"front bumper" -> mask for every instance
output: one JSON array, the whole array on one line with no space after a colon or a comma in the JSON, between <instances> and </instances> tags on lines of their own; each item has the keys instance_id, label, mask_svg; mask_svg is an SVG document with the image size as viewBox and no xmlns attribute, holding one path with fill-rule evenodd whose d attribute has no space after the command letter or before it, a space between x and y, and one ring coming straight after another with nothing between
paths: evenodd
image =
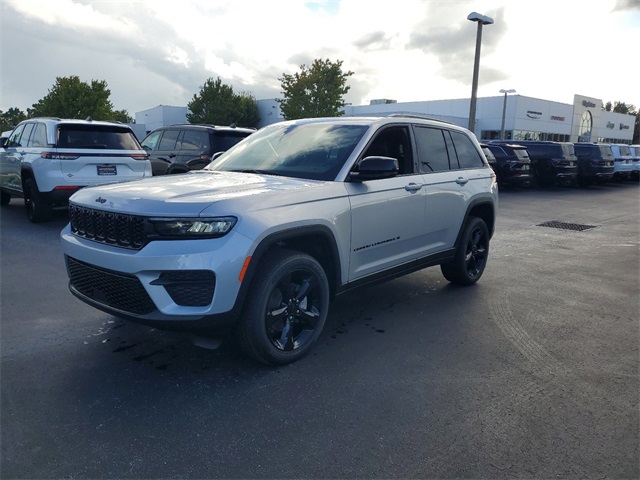
<instances>
[{"instance_id":1,"label":"front bumper","mask_svg":"<svg viewBox=\"0 0 640 480\"><path fill-rule=\"evenodd\" d=\"M196 240L175 240L153 241L140 250L135 250L102 244L73 235L68 224L61 234L61 241L70 279L69 288L74 295L89 304L113 315L164 328L183 328L191 330L198 327L224 330L230 326L237 315L237 300L241 285L239 277L245 259L253 249L253 241L234 231L221 238Z\"/></svg>"}]
</instances>

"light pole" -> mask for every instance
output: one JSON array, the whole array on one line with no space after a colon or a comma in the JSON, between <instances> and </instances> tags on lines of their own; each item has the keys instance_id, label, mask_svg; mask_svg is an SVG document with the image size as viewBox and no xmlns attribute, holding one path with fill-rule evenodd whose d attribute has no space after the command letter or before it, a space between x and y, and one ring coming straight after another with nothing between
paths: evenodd
<instances>
[{"instance_id":1,"label":"light pole","mask_svg":"<svg viewBox=\"0 0 640 480\"><path fill-rule=\"evenodd\" d=\"M510 89L506 90L501 88L500 93L504 93L504 98L502 116L502 118L500 140L503 140L505 135L505 120L506 110L507 98L507 94L511 93L515 93L517 91L514 89Z\"/></svg>"},{"instance_id":2,"label":"light pole","mask_svg":"<svg viewBox=\"0 0 640 480\"><path fill-rule=\"evenodd\" d=\"M493 19L487 16L482 15L474 12L468 15L467 19L471 21L477 22L477 33L475 55L472 88L469 119L469 130L475 134L475 118L476 114L477 92L478 79L480 55L481 46L482 30L482 25L489 25L494 23Z\"/></svg>"}]
</instances>

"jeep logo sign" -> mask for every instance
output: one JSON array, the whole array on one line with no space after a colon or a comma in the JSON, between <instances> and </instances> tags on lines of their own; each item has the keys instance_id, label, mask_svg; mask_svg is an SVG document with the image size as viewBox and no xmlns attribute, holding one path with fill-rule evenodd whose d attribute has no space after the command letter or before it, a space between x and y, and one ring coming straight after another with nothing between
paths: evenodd
<instances>
[{"instance_id":1,"label":"jeep logo sign","mask_svg":"<svg viewBox=\"0 0 640 480\"><path fill-rule=\"evenodd\" d=\"M101 197L99 197L95 199L95 203L96 202L103 204L107 201L107 200Z\"/></svg>"}]
</instances>

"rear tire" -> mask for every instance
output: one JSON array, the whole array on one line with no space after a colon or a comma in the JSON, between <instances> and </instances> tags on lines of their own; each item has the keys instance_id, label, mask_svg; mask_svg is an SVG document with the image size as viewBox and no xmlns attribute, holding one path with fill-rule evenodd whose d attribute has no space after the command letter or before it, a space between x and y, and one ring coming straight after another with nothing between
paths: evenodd
<instances>
[{"instance_id":1,"label":"rear tire","mask_svg":"<svg viewBox=\"0 0 640 480\"><path fill-rule=\"evenodd\" d=\"M0 205L4 205L2 206L9 204L11 199L11 195L8 193L2 190L1 192L0 190Z\"/></svg>"},{"instance_id":2,"label":"rear tire","mask_svg":"<svg viewBox=\"0 0 640 480\"><path fill-rule=\"evenodd\" d=\"M321 332L327 316L329 301L329 287L326 275L320 264L312 257L306 254L289 250L280 250L272 253L259 266L247 297L246 306L236 332L241 346L246 354L260 362L270 365L291 363L301 358L310 352Z\"/></svg>"},{"instance_id":3,"label":"rear tire","mask_svg":"<svg viewBox=\"0 0 640 480\"><path fill-rule=\"evenodd\" d=\"M44 199L42 194L38 189L37 185L34 179L30 178L24 182L24 199L27 216L31 222L36 223L44 222L51 219L53 212L53 206Z\"/></svg>"},{"instance_id":4,"label":"rear tire","mask_svg":"<svg viewBox=\"0 0 640 480\"><path fill-rule=\"evenodd\" d=\"M452 283L465 286L471 285L478 281L482 275L488 259L489 249L489 236L488 229L484 221L477 217L470 217L466 225L460 242L457 248L455 257L452 262L441 265L441 271L445 278Z\"/></svg>"}]
</instances>

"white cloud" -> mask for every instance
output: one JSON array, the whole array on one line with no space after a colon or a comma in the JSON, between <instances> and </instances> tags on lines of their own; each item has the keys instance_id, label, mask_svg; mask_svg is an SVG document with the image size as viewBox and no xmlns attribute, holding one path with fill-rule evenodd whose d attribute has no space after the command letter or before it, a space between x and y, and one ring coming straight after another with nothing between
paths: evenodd
<instances>
[{"instance_id":1,"label":"white cloud","mask_svg":"<svg viewBox=\"0 0 640 480\"><path fill-rule=\"evenodd\" d=\"M2 5L3 62L0 103L1 110L16 106L24 110L43 97L59 76L79 75L83 80L100 79L107 80L115 107L133 112L161 104L186 104L208 77L219 77L237 91L250 91L257 99L279 96L281 74L297 72L299 65L320 57L343 61L343 69L356 72L349 80L351 88L346 100L356 105L377 97L409 101L467 97L470 91L476 25L465 18L473 10L496 17L496 24L484 27L479 96L497 95L500 88L515 88L519 94L570 103L575 92L611 100L620 100L640 106L637 62L632 58L640 31L640 12L636 0L587 2L576 0L539 0L535 4L512 0L483 0L459 2L400 0L393 2L364 2L360 0L280 0L274 3L261 0L188 0L178 3L166 0L5 0ZM6 68L19 63L20 69Z\"/></svg>"}]
</instances>

